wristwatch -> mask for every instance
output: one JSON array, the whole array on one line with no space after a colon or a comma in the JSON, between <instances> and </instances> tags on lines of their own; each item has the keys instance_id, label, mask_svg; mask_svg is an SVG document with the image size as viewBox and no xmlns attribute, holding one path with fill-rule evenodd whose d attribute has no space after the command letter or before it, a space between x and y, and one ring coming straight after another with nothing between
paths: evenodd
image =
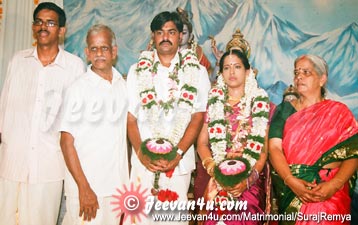
<instances>
[{"instance_id":1,"label":"wristwatch","mask_svg":"<svg viewBox=\"0 0 358 225\"><path fill-rule=\"evenodd\" d=\"M178 148L177 153L178 154L182 157L181 158L183 157L184 153L184 151Z\"/></svg>"}]
</instances>

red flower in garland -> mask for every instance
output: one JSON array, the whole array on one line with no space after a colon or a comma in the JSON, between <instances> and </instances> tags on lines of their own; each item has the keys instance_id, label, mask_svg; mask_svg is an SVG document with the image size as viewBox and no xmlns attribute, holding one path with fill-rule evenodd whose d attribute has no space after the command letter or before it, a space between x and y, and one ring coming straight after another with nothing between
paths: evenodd
<instances>
[{"instance_id":1,"label":"red flower in garland","mask_svg":"<svg viewBox=\"0 0 358 225\"><path fill-rule=\"evenodd\" d=\"M228 193L224 190L220 190L218 194L219 196L223 196L227 197L228 195Z\"/></svg>"},{"instance_id":2,"label":"red flower in garland","mask_svg":"<svg viewBox=\"0 0 358 225\"><path fill-rule=\"evenodd\" d=\"M158 193L157 197L159 201L163 202L167 201L171 202L172 201L176 201L178 198L179 197L177 193L168 189L164 190L160 190Z\"/></svg>"},{"instance_id":3,"label":"red flower in garland","mask_svg":"<svg viewBox=\"0 0 358 225\"><path fill-rule=\"evenodd\" d=\"M222 210L220 206L224 202L226 202L227 204L228 198L228 193L226 191L222 190L220 190L217 195L216 199L217 209L217 214L220 216L224 214L228 214L229 211L225 208L225 210Z\"/></svg>"}]
</instances>

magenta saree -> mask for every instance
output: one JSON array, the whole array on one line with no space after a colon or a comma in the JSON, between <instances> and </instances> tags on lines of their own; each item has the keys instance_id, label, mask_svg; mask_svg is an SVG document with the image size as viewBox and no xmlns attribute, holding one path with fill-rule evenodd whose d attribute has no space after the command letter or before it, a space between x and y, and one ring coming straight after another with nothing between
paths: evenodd
<instances>
[{"instance_id":1,"label":"magenta saree","mask_svg":"<svg viewBox=\"0 0 358 225\"><path fill-rule=\"evenodd\" d=\"M219 210L212 210L206 214L215 218L213 219L207 218L209 219L203 223L206 225L214 225L218 223L218 218L224 214L226 219L218 224L235 225L261 225L265 223L265 219L257 219L251 215L264 215L266 208L266 194L268 190L267 178L268 174L268 168L264 168L264 170L260 173L257 181L242 193L240 197L235 198L236 201L247 202L247 210L235 210L222 212ZM237 119L242 117L242 110L238 104L233 106L231 112L226 115L226 120L231 124L229 132L232 140L236 137L241 136L246 137L247 133L249 133L252 128L252 117L247 118L248 122L247 124L243 120ZM204 195L205 201L213 200L219 195L220 197L221 190L214 178L211 178L208 184ZM227 148L226 153L239 153L241 149L245 146L246 140L247 139L243 138L239 141L234 143L232 148ZM207 124L211 118L207 118Z\"/></svg>"}]
</instances>

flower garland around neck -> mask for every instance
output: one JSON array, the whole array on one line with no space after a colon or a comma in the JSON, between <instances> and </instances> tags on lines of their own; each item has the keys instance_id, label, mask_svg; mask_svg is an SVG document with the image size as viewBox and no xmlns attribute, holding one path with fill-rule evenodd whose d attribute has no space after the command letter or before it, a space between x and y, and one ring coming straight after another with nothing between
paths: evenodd
<instances>
[{"instance_id":1,"label":"flower garland around neck","mask_svg":"<svg viewBox=\"0 0 358 225\"><path fill-rule=\"evenodd\" d=\"M189 49L184 49L179 52L179 61L174 67L173 71L168 74L169 85L167 101L159 100L154 83L154 79L157 75L159 63L160 64L159 60L155 58L155 51L143 51L140 55L136 70L137 73L139 94L142 109L144 110L149 125L152 132L152 137L143 141L141 146L142 152L152 159L165 159L169 161L176 157L177 145L184 134L188 123L190 122L194 104L197 97L198 73L200 69L199 64L194 52ZM172 120L174 125L171 132L167 132L161 127L163 113L168 117L172 116ZM153 195L159 192L159 180L160 172L156 172L155 177ZM182 83L179 96L175 94L179 91L179 85L181 81ZM171 177L173 171L169 171L166 176ZM172 109L176 109L175 113Z\"/></svg>"},{"instance_id":2,"label":"flower garland around neck","mask_svg":"<svg viewBox=\"0 0 358 225\"><path fill-rule=\"evenodd\" d=\"M209 93L208 108L208 116L210 121L208 125L209 140L214 161L216 165L214 172L216 180L221 184L225 186L233 186L248 177L253 168L260 156L261 151L264 145L269 113L269 101L267 93L262 89L258 87L253 71L251 70L250 75L246 78L244 95L238 104L242 110L240 115L235 119L247 124L251 115L252 127L241 134L239 138L231 139L230 134L231 127L230 123L225 117L232 112L231 106L226 103L228 99L228 91L227 86L224 82L222 76L219 76L216 86L211 89ZM243 145L243 151L242 156L231 159L226 158L228 152L232 147L238 145ZM231 171L229 175L233 175L232 171L236 171L234 180L232 176L225 176L225 171ZM230 163L226 161L231 160Z\"/></svg>"}]
</instances>

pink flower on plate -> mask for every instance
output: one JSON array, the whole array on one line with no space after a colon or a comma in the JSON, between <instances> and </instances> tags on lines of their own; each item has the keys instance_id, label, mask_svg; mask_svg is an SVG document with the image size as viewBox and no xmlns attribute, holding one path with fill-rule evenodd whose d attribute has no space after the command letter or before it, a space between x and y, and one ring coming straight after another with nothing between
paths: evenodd
<instances>
[{"instance_id":1,"label":"pink flower on plate","mask_svg":"<svg viewBox=\"0 0 358 225\"><path fill-rule=\"evenodd\" d=\"M146 146L148 150L154 153L160 154L164 154L169 153L172 149L173 147L171 143L163 139L154 139L147 142Z\"/></svg>"},{"instance_id":2,"label":"pink flower on plate","mask_svg":"<svg viewBox=\"0 0 358 225\"><path fill-rule=\"evenodd\" d=\"M240 173L246 170L246 166L242 161L236 160L232 159L234 160L226 160L221 163L220 162L219 168L222 174L227 175L235 175Z\"/></svg>"}]
</instances>

